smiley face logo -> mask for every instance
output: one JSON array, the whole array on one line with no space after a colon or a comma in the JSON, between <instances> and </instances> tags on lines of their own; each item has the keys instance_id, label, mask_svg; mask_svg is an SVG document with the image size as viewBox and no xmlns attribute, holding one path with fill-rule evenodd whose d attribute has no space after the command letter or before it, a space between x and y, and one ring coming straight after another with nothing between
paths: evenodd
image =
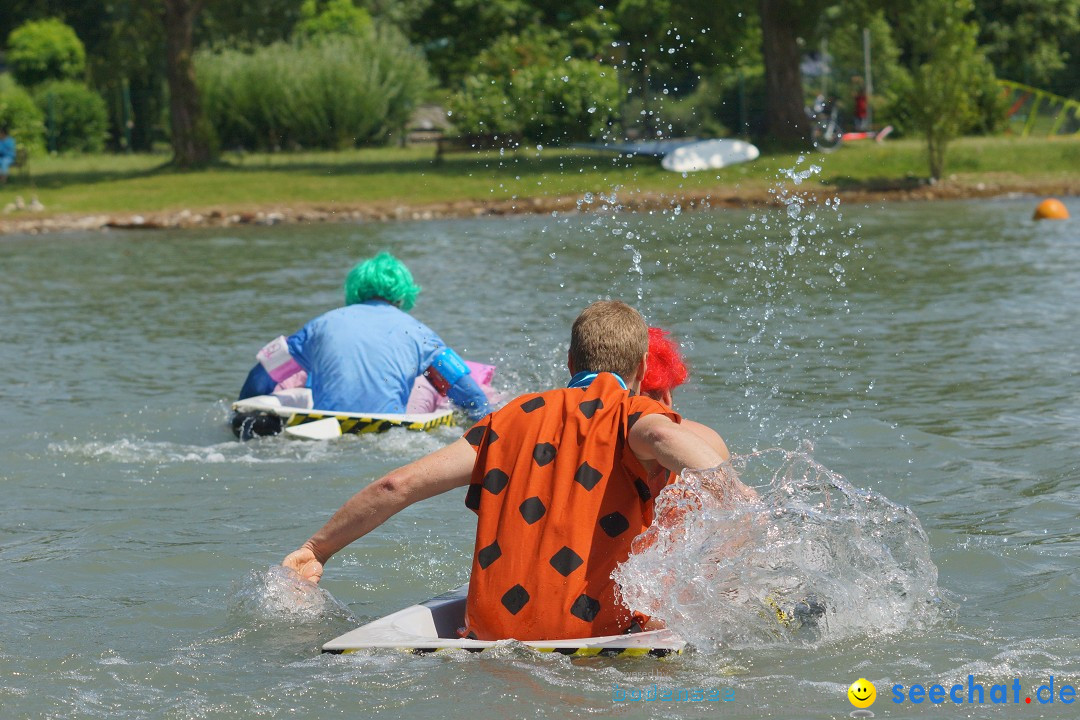
<instances>
[{"instance_id":1,"label":"smiley face logo","mask_svg":"<svg viewBox=\"0 0 1080 720\"><path fill-rule=\"evenodd\" d=\"M860 678L851 685L848 689L848 697L853 706L857 708L864 709L869 707L876 701L876 689L873 684L868 681L864 678Z\"/></svg>"}]
</instances>

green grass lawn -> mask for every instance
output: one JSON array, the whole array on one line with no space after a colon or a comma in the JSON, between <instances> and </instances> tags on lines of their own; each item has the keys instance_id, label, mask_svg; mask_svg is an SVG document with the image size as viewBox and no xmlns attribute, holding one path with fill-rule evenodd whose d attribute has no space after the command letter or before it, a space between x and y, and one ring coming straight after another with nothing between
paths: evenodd
<instances>
[{"instance_id":1,"label":"green grass lawn","mask_svg":"<svg viewBox=\"0 0 1080 720\"><path fill-rule=\"evenodd\" d=\"M239 155L228 152L216 167L186 173L169 167L165 155L38 156L30 159L30 177L16 172L0 192L0 207L20 196L28 201L35 194L49 213L98 214L164 211L319 206L324 208L358 206L369 203L412 205L432 203L582 195L587 192L652 192L676 195L681 192L754 193L776 184L779 171L797 166L798 153L767 155L754 162L717 171L680 175L663 171L653 158L624 158L580 150L526 149L505 153L491 152L448 155L442 164L435 164L433 146L345 151ZM1079 179L1080 139L970 138L951 144L946 169L950 182L972 185L985 181L1022 187ZM884 143L853 143L827 155L808 153L799 169L820 165L823 171L806 182L806 188L872 188L927 176L924 145L915 140L891 140Z\"/></svg>"}]
</instances>

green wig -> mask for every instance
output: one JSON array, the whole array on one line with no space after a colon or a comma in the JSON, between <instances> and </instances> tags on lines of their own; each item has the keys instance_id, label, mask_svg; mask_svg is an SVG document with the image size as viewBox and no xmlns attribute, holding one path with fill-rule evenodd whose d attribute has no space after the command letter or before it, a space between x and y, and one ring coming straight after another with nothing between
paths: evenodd
<instances>
[{"instance_id":1,"label":"green wig","mask_svg":"<svg viewBox=\"0 0 1080 720\"><path fill-rule=\"evenodd\" d=\"M346 305L361 303L376 298L381 298L406 311L411 310L421 289L414 281L409 269L394 256L386 252L381 252L372 258L357 264L349 273L344 284Z\"/></svg>"}]
</instances>

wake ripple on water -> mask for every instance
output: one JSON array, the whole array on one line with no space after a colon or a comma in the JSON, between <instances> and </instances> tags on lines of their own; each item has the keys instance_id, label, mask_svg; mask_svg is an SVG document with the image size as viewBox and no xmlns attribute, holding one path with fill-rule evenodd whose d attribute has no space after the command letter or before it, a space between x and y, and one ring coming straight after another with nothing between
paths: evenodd
<instances>
[{"instance_id":1,"label":"wake ripple on water","mask_svg":"<svg viewBox=\"0 0 1080 720\"><path fill-rule=\"evenodd\" d=\"M855 487L838 474L813 461L808 453L773 449L734 458L720 470L686 473L656 499L656 523L637 542L634 554L613 573L627 605L660 619L698 649L712 653L720 647L757 647L776 643L829 644L863 635L886 634L932 622L937 604L937 569L931 560L928 539L914 513L876 493ZM751 501L729 501L732 476L758 489L760 497Z\"/></svg>"}]
</instances>

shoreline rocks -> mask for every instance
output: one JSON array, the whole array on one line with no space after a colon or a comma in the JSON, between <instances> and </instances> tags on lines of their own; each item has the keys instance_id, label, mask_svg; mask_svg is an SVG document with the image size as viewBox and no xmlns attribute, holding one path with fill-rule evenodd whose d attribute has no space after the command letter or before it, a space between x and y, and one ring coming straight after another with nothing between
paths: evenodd
<instances>
[{"instance_id":1,"label":"shoreline rocks","mask_svg":"<svg viewBox=\"0 0 1080 720\"><path fill-rule=\"evenodd\" d=\"M673 194L633 192L611 198L601 194L587 194L583 196L531 197L492 201L460 200L413 205L390 202L349 205L240 208L206 208L124 214L51 214L39 212L11 213L0 216L0 235L35 235L65 231L179 229L242 226L266 226L303 223L416 221L537 214L593 212L693 211L707 209L779 206L776 193L767 189L742 190L735 188ZM946 182L933 184L917 181L875 182L852 188L815 188L795 189L799 195L813 201L837 198L845 205L876 203L982 198L1021 194L1066 196L1080 194L1080 183L1044 183L1040 184L980 182L972 186Z\"/></svg>"}]
</instances>

